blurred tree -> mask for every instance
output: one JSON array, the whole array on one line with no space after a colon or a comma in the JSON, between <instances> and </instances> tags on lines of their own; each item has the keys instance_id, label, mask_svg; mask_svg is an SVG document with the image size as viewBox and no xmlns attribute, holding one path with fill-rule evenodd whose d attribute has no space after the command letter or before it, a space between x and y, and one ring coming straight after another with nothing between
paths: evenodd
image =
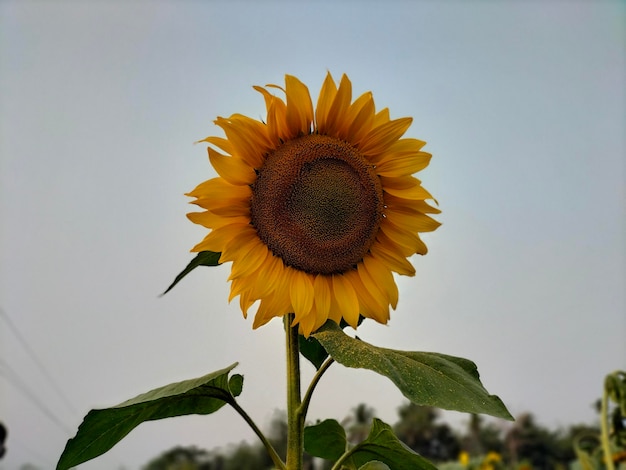
<instances>
[{"instance_id":1,"label":"blurred tree","mask_svg":"<svg viewBox=\"0 0 626 470\"><path fill-rule=\"evenodd\" d=\"M342 424L346 430L347 439L351 443L356 444L361 442L367 438L375 415L375 410L363 403L359 403L356 407L352 409L352 414L343 420Z\"/></svg>"},{"instance_id":2,"label":"blurred tree","mask_svg":"<svg viewBox=\"0 0 626 470\"><path fill-rule=\"evenodd\" d=\"M142 470L269 470L273 468L273 463L262 444L258 441L251 444L245 441L230 447L228 451L215 450L210 452L192 447L177 447L162 454L144 466ZM269 430L266 435L278 453L284 459L286 454L287 436L287 425L285 412L281 412L274 415L270 423ZM304 470L313 469L311 456L305 455L304 462Z\"/></svg>"},{"instance_id":3,"label":"blurred tree","mask_svg":"<svg viewBox=\"0 0 626 470\"><path fill-rule=\"evenodd\" d=\"M517 418L515 425L510 429L505 438L505 444L511 464L515 466L520 462L529 462L534 470L550 470L561 467L564 463L568 463L570 459L571 438L565 446L558 433L549 430L537 424L532 414L526 413Z\"/></svg>"},{"instance_id":4,"label":"blurred tree","mask_svg":"<svg viewBox=\"0 0 626 470\"><path fill-rule=\"evenodd\" d=\"M433 407L416 405L411 402L400 407L398 411L400 421L393 427L397 437L413 450L428 459L441 462L449 460L455 460L458 456L461 448L460 441L448 424L438 422L440 415L439 410Z\"/></svg>"},{"instance_id":5,"label":"blurred tree","mask_svg":"<svg viewBox=\"0 0 626 470\"><path fill-rule=\"evenodd\" d=\"M463 449L471 456L476 456L485 454L491 451L502 454L504 446L503 439L503 431L494 422L485 423L484 417L476 414L471 414L467 429L466 435L462 437L461 441Z\"/></svg>"},{"instance_id":6,"label":"blurred tree","mask_svg":"<svg viewBox=\"0 0 626 470\"><path fill-rule=\"evenodd\" d=\"M263 455L264 449L260 446L253 446L245 442L241 442L224 461L223 470L263 470L272 468L270 459L269 467L264 461Z\"/></svg>"},{"instance_id":7,"label":"blurred tree","mask_svg":"<svg viewBox=\"0 0 626 470\"><path fill-rule=\"evenodd\" d=\"M214 470L218 468L211 464L211 456L207 451L193 447L182 447L178 446L162 454L148 463L143 470Z\"/></svg>"},{"instance_id":8,"label":"blurred tree","mask_svg":"<svg viewBox=\"0 0 626 470\"><path fill-rule=\"evenodd\" d=\"M485 468L499 468L504 465L508 468L530 468L534 470L563 469L576 459L573 442L580 435L600 435L597 427L585 425L573 425L567 428L551 430L537 424L532 414L522 414L506 433L496 422L486 421L483 416L471 415L464 435L460 438L446 422L440 422L440 411L435 408L407 403L398 409L399 420L393 428L399 439L416 452L438 464L446 462L460 469L458 461L461 449L467 450L477 461L486 461L490 454L504 457L502 461ZM216 450L210 452L192 447L177 447L162 454L145 466L142 470L269 470L274 467L262 444L243 442L224 451ZM358 443L368 435L375 409L361 403L351 410L351 414L342 421L350 442ZM284 412L276 412L272 418L266 435L279 454L284 458L286 450L287 426ZM329 470L334 463L327 461L317 461L316 470ZM305 453L304 469L313 470L313 458Z\"/></svg>"}]
</instances>

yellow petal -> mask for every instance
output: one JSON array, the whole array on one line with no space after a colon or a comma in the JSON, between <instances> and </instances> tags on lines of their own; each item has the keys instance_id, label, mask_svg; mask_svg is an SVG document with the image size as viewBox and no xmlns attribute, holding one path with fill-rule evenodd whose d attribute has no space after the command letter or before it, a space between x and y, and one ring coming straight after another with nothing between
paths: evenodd
<instances>
[{"instance_id":1,"label":"yellow petal","mask_svg":"<svg viewBox=\"0 0 626 470\"><path fill-rule=\"evenodd\" d=\"M256 248L260 245L264 246L259 239L256 231L252 226L248 224L241 229L226 245L222 251L222 254L220 260L221 263L238 260L239 259L244 259L249 251Z\"/></svg>"},{"instance_id":2,"label":"yellow petal","mask_svg":"<svg viewBox=\"0 0 626 470\"><path fill-rule=\"evenodd\" d=\"M349 142L358 147L364 137L368 134L372 127L374 121L375 109L374 101L370 93L368 98L360 109L349 127L346 138Z\"/></svg>"},{"instance_id":3,"label":"yellow petal","mask_svg":"<svg viewBox=\"0 0 626 470\"><path fill-rule=\"evenodd\" d=\"M377 127L390 121L390 117L389 110L388 108L384 108L375 115L374 122L374 127Z\"/></svg>"},{"instance_id":4,"label":"yellow petal","mask_svg":"<svg viewBox=\"0 0 626 470\"><path fill-rule=\"evenodd\" d=\"M275 148L278 146L284 141L288 139L288 130L286 114L286 105L283 100L271 94L265 89L255 85L253 88L263 94L266 103L267 115L267 135L269 140Z\"/></svg>"},{"instance_id":5,"label":"yellow petal","mask_svg":"<svg viewBox=\"0 0 626 470\"><path fill-rule=\"evenodd\" d=\"M329 283L330 278L323 275L316 275L314 282L314 301L316 313L316 325L320 326L324 324L328 318L331 305L331 287Z\"/></svg>"},{"instance_id":6,"label":"yellow petal","mask_svg":"<svg viewBox=\"0 0 626 470\"><path fill-rule=\"evenodd\" d=\"M360 309L360 313L364 316L375 320L382 324L386 324L389 318L389 305L387 301L379 302L373 297L368 289L364 286L358 273L354 270L344 274L353 287L359 300Z\"/></svg>"},{"instance_id":7,"label":"yellow petal","mask_svg":"<svg viewBox=\"0 0 626 470\"><path fill-rule=\"evenodd\" d=\"M322 86L318 99L315 113L316 115L316 127L320 134L326 134L328 113L336 95L337 91L336 85L329 71L328 72Z\"/></svg>"},{"instance_id":8,"label":"yellow petal","mask_svg":"<svg viewBox=\"0 0 626 470\"><path fill-rule=\"evenodd\" d=\"M352 92L351 82L344 73L341 80L340 84L327 116L325 133L332 136L335 136L340 128L345 119L345 115L350 105Z\"/></svg>"},{"instance_id":9,"label":"yellow petal","mask_svg":"<svg viewBox=\"0 0 626 470\"><path fill-rule=\"evenodd\" d=\"M253 86L253 89L259 92L263 95L265 102L267 111L270 107L273 102L273 101L278 98L276 97L270 93L264 88L259 86Z\"/></svg>"},{"instance_id":10,"label":"yellow petal","mask_svg":"<svg viewBox=\"0 0 626 470\"><path fill-rule=\"evenodd\" d=\"M218 177L219 178L214 178L204 181L196 186L193 190L184 194L187 196L197 198L210 196L215 189L225 183L225 181Z\"/></svg>"},{"instance_id":11,"label":"yellow petal","mask_svg":"<svg viewBox=\"0 0 626 470\"><path fill-rule=\"evenodd\" d=\"M359 313L359 302L353 287L349 281L341 274L332 276L333 294L337 302L341 315L349 325L356 329L358 325Z\"/></svg>"},{"instance_id":12,"label":"yellow petal","mask_svg":"<svg viewBox=\"0 0 626 470\"><path fill-rule=\"evenodd\" d=\"M223 155L209 147L208 149L209 159L212 165L220 176L229 183L235 185L248 185L254 182L256 178L256 174L253 168L248 165L245 161L237 157L227 156Z\"/></svg>"},{"instance_id":13,"label":"yellow petal","mask_svg":"<svg viewBox=\"0 0 626 470\"><path fill-rule=\"evenodd\" d=\"M409 256L416 252L419 246L419 239L416 234L401 228L392 223L386 219L384 219L379 229L394 242L402 248L402 251L405 256Z\"/></svg>"},{"instance_id":14,"label":"yellow petal","mask_svg":"<svg viewBox=\"0 0 626 470\"><path fill-rule=\"evenodd\" d=\"M268 122L268 136L275 147L278 147L280 144L288 139L288 130L286 112L286 104L280 99L276 98L268 110L267 116Z\"/></svg>"},{"instance_id":15,"label":"yellow petal","mask_svg":"<svg viewBox=\"0 0 626 470\"><path fill-rule=\"evenodd\" d=\"M381 285L376 283L376 281L372 278L367 270L363 265L363 263L360 263L357 272L364 286L379 305L389 305L389 298L388 294L384 291ZM372 256L368 254L367 256Z\"/></svg>"},{"instance_id":16,"label":"yellow petal","mask_svg":"<svg viewBox=\"0 0 626 470\"><path fill-rule=\"evenodd\" d=\"M295 77L290 75L286 75L285 80L285 88L287 105L286 114L287 124L291 132L291 137L295 137L299 135L306 135L310 133L313 120L313 108L308 88L300 80Z\"/></svg>"},{"instance_id":17,"label":"yellow petal","mask_svg":"<svg viewBox=\"0 0 626 470\"><path fill-rule=\"evenodd\" d=\"M420 233L433 231L439 227L441 223L424 214L419 213L407 214L403 214L402 212L394 211L393 209L387 208L385 215L387 219L396 226L414 232L418 232Z\"/></svg>"},{"instance_id":18,"label":"yellow petal","mask_svg":"<svg viewBox=\"0 0 626 470\"><path fill-rule=\"evenodd\" d=\"M306 316L300 320L298 324L299 326L299 334L302 334L307 339L311 333L315 329L316 315L311 314Z\"/></svg>"},{"instance_id":19,"label":"yellow petal","mask_svg":"<svg viewBox=\"0 0 626 470\"><path fill-rule=\"evenodd\" d=\"M234 257L231 273L228 279L229 280L250 276L258 270L265 261L268 255L268 250L264 249L253 242L246 245L251 248L249 249L242 248L237 255L230 252L234 250L230 247L240 242L245 246L246 244L240 237L239 239L235 239L228 244L225 250L229 257ZM222 262L222 256L219 261Z\"/></svg>"},{"instance_id":20,"label":"yellow petal","mask_svg":"<svg viewBox=\"0 0 626 470\"><path fill-rule=\"evenodd\" d=\"M366 155L376 155L388 150L391 145L399 139L406 131L412 123L412 118L402 118L387 122L377 127L373 128L363 140L359 146L359 150Z\"/></svg>"},{"instance_id":21,"label":"yellow petal","mask_svg":"<svg viewBox=\"0 0 626 470\"><path fill-rule=\"evenodd\" d=\"M331 291L331 301L328 318L333 321L339 325L342 320L342 309L339 303L337 298L334 293L334 286L333 275L329 275L331 276L327 276L327 280L329 287Z\"/></svg>"},{"instance_id":22,"label":"yellow petal","mask_svg":"<svg viewBox=\"0 0 626 470\"><path fill-rule=\"evenodd\" d=\"M359 114L368 103L373 104L371 93L364 93L355 100L348 108L344 117L337 130L337 137L344 140L348 140L348 136L350 135L350 130L354 124L354 122ZM357 143L355 141L349 140L353 145ZM373 109L372 111L372 122L373 120ZM359 125L363 125L362 121Z\"/></svg>"},{"instance_id":23,"label":"yellow petal","mask_svg":"<svg viewBox=\"0 0 626 470\"><path fill-rule=\"evenodd\" d=\"M426 142L412 138L403 138L392 144L386 152L371 157L371 159L377 166L388 160L398 158L402 158L406 156L416 155L420 153L421 148L426 145Z\"/></svg>"},{"instance_id":24,"label":"yellow petal","mask_svg":"<svg viewBox=\"0 0 626 470\"><path fill-rule=\"evenodd\" d=\"M251 284L251 280L247 279L236 279L231 282L230 291L228 302L230 303L236 296L240 295L245 292L247 296L253 299L255 297L252 295Z\"/></svg>"},{"instance_id":25,"label":"yellow petal","mask_svg":"<svg viewBox=\"0 0 626 470\"><path fill-rule=\"evenodd\" d=\"M404 214L414 214L418 213L429 214L438 214L442 212L439 209L431 206L423 200L412 200L399 198L387 193L384 196L384 203L387 208Z\"/></svg>"},{"instance_id":26,"label":"yellow petal","mask_svg":"<svg viewBox=\"0 0 626 470\"><path fill-rule=\"evenodd\" d=\"M433 199L432 195L422 187L420 181L415 178L408 176L394 178L390 177L381 176L381 183L384 191L392 195L403 199L418 200Z\"/></svg>"},{"instance_id":27,"label":"yellow petal","mask_svg":"<svg viewBox=\"0 0 626 470\"><path fill-rule=\"evenodd\" d=\"M406 258L410 257L415 254L415 250L417 243L413 242L410 247L404 246L392 240L383 230L379 230L376 236L377 242L394 251Z\"/></svg>"},{"instance_id":28,"label":"yellow petal","mask_svg":"<svg viewBox=\"0 0 626 470\"><path fill-rule=\"evenodd\" d=\"M290 299L290 277L285 269L282 274L281 278L277 284L277 287L273 293L262 299L254 321L253 328L256 328L266 323L274 317L281 317L292 311Z\"/></svg>"},{"instance_id":29,"label":"yellow petal","mask_svg":"<svg viewBox=\"0 0 626 470\"><path fill-rule=\"evenodd\" d=\"M228 154L233 156L234 150L232 143L225 139L220 137L210 136L195 143L205 142L212 144L216 146Z\"/></svg>"},{"instance_id":30,"label":"yellow petal","mask_svg":"<svg viewBox=\"0 0 626 470\"><path fill-rule=\"evenodd\" d=\"M225 226L214 229L198 244L192 248L192 252L210 251L217 252L222 252L229 241L233 238L242 230L250 225L236 224L230 224Z\"/></svg>"},{"instance_id":31,"label":"yellow petal","mask_svg":"<svg viewBox=\"0 0 626 470\"><path fill-rule=\"evenodd\" d=\"M247 314L248 310L258 299L252 299L250 293L251 292L247 291L240 295L240 307L242 311L244 318L247 318Z\"/></svg>"},{"instance_id":32,"label":"yellow petal","mask_svg":"<svg viewBox=\"0 0 626 470\"><path fill-rule=\"evenodd\" d=\"M248 186L232 185L222 178L213 178L200 184L190 192L185 194L187 196L197 198L198 200L209 199L233 200L234 199L248 199L252 195L251 190Z\"/></svg>"},{"instance_id":33,"label":"yellow petal","mask_svg":"<svg viewBox=\"0 0 626 470\"><path fill-rule=\"evenodd\" d=\"M286 268L280 258L275 256L268 249L268 255L265 262L265 268L262 273L259 274L265 292L273 292L279 288L280 283L283 279Z\"/></svg>"},{"instance_id":34,"label":"yellow petal","mask_svg":"<svg viewBox=\"0 0 626 470\"><path fill-rule=\"evenodd\" d=\"M391 148L383 155L390 156L376 165L376 173L382 176L400 176L411 175L427 167L431 158L431 154L424 152L419 152L412 154L395 154Z\"/></svg>"},{"instance_id":35,"label":"yellow petal","mask_svg":"<svg viewBox=\"0 0 626 470\"><path fill-rule=\"evenodd\" d=\"M299 322L310 313L314 300L314 294L313 285L309 274L293 269L291 271L291 278L290 293L291 305L293 306L295 315L294 324Z\"/></svg>"},{"instance_id":36,"label":"yellow petal","mask_svg":"<svg viewBox=\"0 0 626 470\"><path fill-rule=\"evenodd\" d=\"M272 146L267 135L267 129L263 124L250 118L239 115L234 115L227 119L218 117L215 123L223 129L227 138L232 144L234 152L231 155L239 157L245 161L249 166L255 169L261 168L264 160L264 155L268 153Z\"/></svg>"},{"instance_id":37,"label":"yellow petal","mask_svg":"<svg viewBox=\"0 0 626 470\"><path fill-rule=\"evenodd\" d=\"M230 288L230 292L228 300L229 304L232 300L232 299L241 294L247 287L247 283L243 281L239 280L234 280L236 281L231 282Z\"/></svg>"},{"instance_id":38,"label":"yellow petal","mask_svg":"<svg viewBox=\"0 0 626 470\"><path fill-rule=\"evenodd\" d=\"M415 254L426 255L428 251L428 250L427 246L425 244L418 235L417 237L418 241L418 245L415 252L417 253Z\"/></svg>"},{"instance_id":39,"label":"yellow petal","mask_svg":"<svg viewBox=\"0 0 626 470\"><path fill-rule=\"evenodd\" d=\"M402 275L413 276L415 275L415 269L411 263L400 253L394 250L390 250L380 243L378 243L371 247L371 255L385 265L390 270Z\"/></svg>"},{"instance_id":40,"label":"yellow petal","mask_svg":"<svg viewBox=\"0 0 626 470\"><path fill-rule=\"evenodd\" d=\"M283 316L277 313L277 304L272 296L261 299L259 307L256 312L253 324L253 329L257 329L258 327L262 326L267 323L273 318Z\"/></svg>"},{"instance_id":41,"label":"yellow petal","mask_svg":"<svg viewBox=\"0 0 626 470\"><path fill-rule=\"evenodd\" d=\"M241 199L229 200L203 200L201 206L220 216L229 217L237 217L242 216L246 217L249 222L250 218L250 203L249 199Z\"/></svg>"},{"instance_id":42,"label":"yellow petal","mask_svg":"<svg viewBox=\"0 0 626 470\"><path fill-rule=\"evenodd\" d=\"M220 216L229 217L233 217L246 216L249 221L250 213L250 201L245 199L233 199L229 198L219 199L206 197L189 202Z\"/></svg>"},{"instance_id":43,"label":"yellow petal","mask_svg":"<svg viewBox=\"0 0 626 470\"><path fill-rule=\"evenodd\" d=\"M363 260L363 265L366 270L375 283L381 286L388 296L390 305L395 309L398 301L398 289L392 274L380 261L371 256L365 256Z\"/></svg>"},{"instance_id":44,"label":"yellow petal","mask_svg":"<svg viewBox=\"0 0 626 470\"><path fill-rule=\"evenodd\" d=\"M223 217L207 211L203 212L187 213L187 218L194 223L201 225L207 228L212 229L233 223L238 223L245 224L249 222L249 218L244 216L234 217Z\"/></svg>"}]
</instances>

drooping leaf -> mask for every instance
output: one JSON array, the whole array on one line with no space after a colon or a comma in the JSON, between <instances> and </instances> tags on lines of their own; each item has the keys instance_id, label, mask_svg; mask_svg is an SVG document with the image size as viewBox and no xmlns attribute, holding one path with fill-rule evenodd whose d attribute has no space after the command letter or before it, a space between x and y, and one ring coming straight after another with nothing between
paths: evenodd
<instances>
[{"instance_id":1,"label":"drooping leaf","mask_svg":"<svg viewBox=\"0 0 626 470\"><path fill-rule=\"evenodd\" d=\"M311 336L307 338L299 334L299 345L300 353L314 365L318 371L328 356L328 354L319 341Z\"/></svg>"},{"instance_id":2,"label":"drooping leaf","mask_svg":"<svg viewBox=\"0 0 626 470\"><path fill-rule=\"evenodd\" d=\"M229 390L232 396L235 397L239 396L241 394L243 386L243 376L239 374L234 374L229 378L228 385Z\"/></svg>"},{"instance_id":3,"label":"drooping leaf","mask_svg":"<svg viewBox=\"0 0 626 470\"><path fill-rule=\"evenodd\" d=\"M171 384L155 389L108 409L91 410L84 419L77 432L76 436L68 441L57 465L57 470L65 470L104 454L142 422L192 414L209 414L216 411L241 393L243 377L237 374L229 378L228 375L237 363L230 366L199 378Z\"/></svg>"},{"instance_id":4,"label":"drooping leaf","mask_svg":"<svg viewBox=\"0 0 626 470\"><path fill-rule=\"evenodd\" d=\"M304 432L304 445L305 451L314 456L333 461L338 460L346 450L347 443L345 430L336 420L328 419L318 424L305 427Z\"/></svg>"},{"instance_id":5,"label":"drooping leaf","mask_svg":"<svg viewBox=\"0 0 626 470\"><path fill-rule=\"evenodd\" d=\"M318 371L328 357L328 354L322 345L313 336L309 336L309 339L299 334L299 343L300 353L315 366ZM340 325L341 329L344 329L350 325L342 318ZM359 317L357 326L363 322L365 318L361 314Z\"/></svg>"},{"instance_id":6,"label":"drooping leaf","mask_svg":"<svg viewBox=\"0 0 626 470\"><path fill-rule=\"evenodd\" d=\"M210 251L203 251L198 253L194 259L189 263L181 273L177 275L175 279L172 283L161 295L165 295L167 293L180 281L188 274L192 271L199 266L218 266L221 253L214 252Z\"/></svg>"},{"instance_id":7,"label":"drooping leaf","mask_svg":"<svg viewBox=\"0 0 626 470\"><path fill-rule=\"evenodd\" d=\"M619 408L622 415L626 417L626 371L620 371L618 370L606 376L604 384L605 390L608 396Z\"/></svg>"},{"instance_id":8,"label":"drooping leaf","mask_svg":"<svg viewBox=\"0 0 626 470\"><path fill-rule=\"evenodd\" d=\"M392 470L387 465L379 461L370 461L364 465L359 468L358 470Z\"/></svg>"},{"instance_id":9,"label":"drooping leaf","mask_svg":"<svg viewBox=\"0 0 626 470\"><path fill-rule=\"evenodd\" d=\"M348 367L369 369L389 378L409 400L416 404L433 406L445 409L471 413L482 413L510 420L514 420L503 403L498 397L487 392L480 381L476 365L471 361L465 359L437 353L403 351L377 347L362 341L348 337L333 321L329 321L313 335L322 345L334 360Z\"/></svg>"},{"instance_id":10,"label":"drooping leaf","mask_svg":"<svg viewBox=\"0 0 626 470\"><path fill-rule=\"evenodd\" d=\"M381 462L391 469L398 470L436 470L436 467L426 459L416 453L401 442L395 435L390 426L378 419L374 418L371 430L367 438L352 450L348 462L358 469L364 468L373 470L377 470L385 467L377 466L371 461ZM370 467L367 467L368 463L372 463Z\"/></svg>"}]
</instances>

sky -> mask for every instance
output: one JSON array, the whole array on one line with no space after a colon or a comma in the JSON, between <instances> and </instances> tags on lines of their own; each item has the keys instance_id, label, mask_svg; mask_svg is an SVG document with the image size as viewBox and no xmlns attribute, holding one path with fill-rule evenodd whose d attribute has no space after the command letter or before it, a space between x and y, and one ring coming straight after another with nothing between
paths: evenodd
<instances>
[{"instance_id":1,"label":"sky","mask_svg":"<svg viewBox=\"0 0 626 470\"><path fill-rule=\"evenodd\" d=\"M251 86L283 82L285 73L295 75L308 84L314 102L326 73L350 76L355 96L371 89L378 109L389 107L392 117L414 117L406 136L426 140L432 164L418 176L439 203L441 228L424 237L430 253L412 259L417 276L397 278L401 299L387 326L367 322L357 333L364 341L396 349L443 352L476 361L486 390L501 397L514 416L530 410L541 424L551 427L594 421L593 403L601 394L604 375L626 367L626 215L625 211L626 47L626 8L623 2L288 1L172 1L138 2L0 0L0 418L9 428L8 450L0 469L14 470L26 462L51 469L88 410L111 406L158 386L203 375L236 362L245 381L240 403L263 428L285 406L283 334L280 320L253 331L251 318L244 320L236 302L228 306L228 266L197 269L165 297L158 296L192 257L188 250L205 236L205 230L185 219L192 208L183 194L214 175L203 146L192 142L222 132L211 121L237 112L262 120L265 109L263 99ZM107 454L79 467L83 469L139 468L161 452L180 444L211 448L256 439L245 423L229 408L216 413L142 424ZM404 398L385 377L335 364L319 384L308 419L343 418L360 402L368 403L386 423L394 423ZM462 427L468 415L447 412L445 418ZM305 384L314 369L304 364Z\"/></svg>"}]
</instances>

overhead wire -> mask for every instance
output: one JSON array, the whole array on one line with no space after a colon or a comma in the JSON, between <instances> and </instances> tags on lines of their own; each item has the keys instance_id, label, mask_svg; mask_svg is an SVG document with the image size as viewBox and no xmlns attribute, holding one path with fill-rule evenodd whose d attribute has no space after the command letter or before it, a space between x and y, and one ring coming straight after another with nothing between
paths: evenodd
<instances>
[{"instance_id":1,"label":"overhead wire","mask_svg":"<svg viewBox=\"0 0 626 470\"><path fill-rule=\"evenodd\" d=\"M25 382L21 379L19 374L0 356L0 376L3 376L18 389L53 423L68 436L74 435L76 431L70 428L55 415L45 403L41 401ZM0 316L2 316L16 338L55 392L61 399L70 411L75 414L77 413L70 401L43 364L38 358L34 351L3 308L0 306ZM37 456L42 460L43 456Z\"/></svg>"},{"instance_id":2,"label":"overhead wire","mask_svg":"<svg viewBox=\"0 0 626 470\"><path fill-rule=\"evenodd\" d=\"M66 394L65 394L44 365L39 359L24 337L20 332L9 316L1 306L0 308L0 315L11 330L13 334L18 341L42 374L46 379L49 384L54 391L63 402L67 409L74 414L78 413L71 403Z\"/></svg>"},{"instance_id":3,"label":"overhead wire","mask_svg":"<svg viewBox=\"0 0 626 470\"><path fill-rule=\"evenodd\" d=\"M37 396L20 377L19 375L4 359L0 358L0 375L3 376L17 388L53 423L66 434L71 436L74 432L55 415L46 404L41 401Z\"/></svg>"},{"instance_id":4,"label":"overhead wire","mask_svg":"<svg viewBox=\"0 0 626 470\"><path fill-rule=\"evenodd\" d=\"M27 454L30 459L34 459L38 464L43 465L43 468L54 468L55 466L52 460L51 460L29 446L25 444L18 438L17 438L11 433L7 442L8 444L6 445L7 451L12 453L17 450L20 450L22 453ZM30 468L26 464L19 468Z\"/></svg>"}]
</instances>

